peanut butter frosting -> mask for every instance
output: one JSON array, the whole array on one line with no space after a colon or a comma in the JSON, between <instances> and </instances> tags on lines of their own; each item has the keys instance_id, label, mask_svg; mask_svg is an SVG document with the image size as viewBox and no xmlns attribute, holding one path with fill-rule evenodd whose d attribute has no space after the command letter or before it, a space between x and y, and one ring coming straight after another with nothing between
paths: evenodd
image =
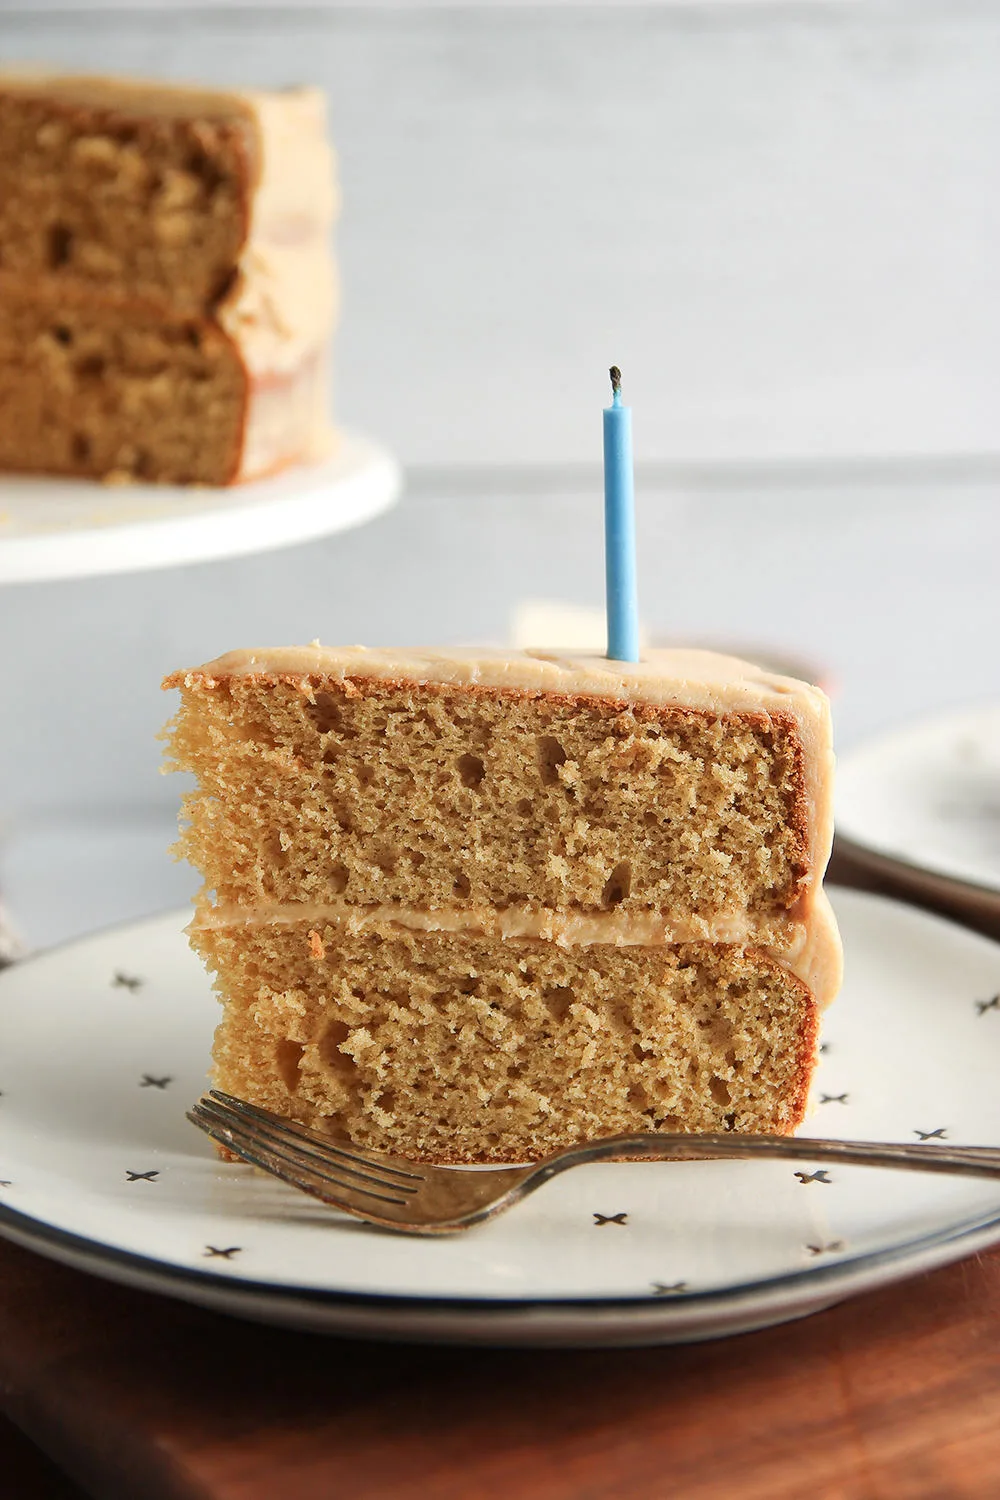
<instances>
[{"instance_id":1,"label":"peanut butter frosting","mask_svg":"<svg viewBox=\"0 0 1000 1500\"><path fill-rule=\"evenodd\" d=\"M252 910L236 906L201 907L189 931L300 924L341 926L352 934L388 924L425 932L463 932L496 939L544 939L565 947L607 944L618 946L655 946L700 942L741 944L751 941L805 984L823 1009L839 991L842 973L842 951L836 921L825 892L820 888L807 919L777 918L768 942L762 943L747 918L734 915L708 922L671 920L663 916L607 914L565 914L518 907L417 908L383 904L358 907L342 901L324 903L262 904Z\"/></svg>"},{"instance_id":2,"label":"peanut butter frosting","mask_svg":"<svg viewBox=\"0 0 1000 1500\"><path fill-rule=\"evenodd\" d=\"M326 343L338 311L338 287L328 239L339 204L333 153L326 137L326 112L323 94L312 87L270 93L252 92L232 97L253 125L256 172L248 232L231 291L215 311L219 323L238 345L248 369L254 374L292 370Z\"/></svg>"}]
</instances>

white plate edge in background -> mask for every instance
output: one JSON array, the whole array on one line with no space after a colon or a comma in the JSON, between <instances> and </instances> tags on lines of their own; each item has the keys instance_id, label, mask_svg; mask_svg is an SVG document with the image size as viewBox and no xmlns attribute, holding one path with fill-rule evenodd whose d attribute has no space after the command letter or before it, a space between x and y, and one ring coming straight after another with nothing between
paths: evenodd
<instances>
[{"instance_id":1,"label":"white plate edge in background","mask_svg":"<svg viewBox=\"0 0 1000 1500\"><path fill-rule=\"evenodd\" d=\"M270 478L222 488L145 485L106 486L94 481L38 476L0 475L0 583L32 582L108 574L244 556L333 534L365 523L394 505L403 485L400 468L393 456L366 438L341 431L335 453L319 463L292 467Z\"/></svg>"},{"instance_id":2,"label":"white plate edge in background","mask_svg":"<svg viewBox=\"0 0 1000 1500\"><path fill-rule=\"evenodd\" d=\"M963 889L1000 897L1000 858L994 866L973 854L965 858L955 856L929 840L920 825L926 822L925 808L917 805L911 813L904 807L887 816L882 808L873 809L873 800L882 793L892 808L900 803L899 775L923 774L929 760L936 763L934 775L947 776L950 767L939 751L940 741L984 732L988 719L1000 719L1000 703L982 703L910 723L862 743L839 756L835 809L837 835L849 845L852 853L869 854L913 872L925 874L956 886L959 897ZM1000 779L996 788L1000 804Z\"/></svg>"}]
</instances>

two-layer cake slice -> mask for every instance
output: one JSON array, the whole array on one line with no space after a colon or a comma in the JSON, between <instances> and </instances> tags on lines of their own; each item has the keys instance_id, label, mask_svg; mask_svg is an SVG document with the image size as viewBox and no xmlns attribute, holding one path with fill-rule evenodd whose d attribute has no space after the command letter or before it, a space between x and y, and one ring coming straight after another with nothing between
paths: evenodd
<instances>
[{"instance_id":1,"label":"two-layer cake slice","mask_svg":"<svg viewBox=\"0 0 1000 1500\"><path fill-rule=\"evenodd\" d=\"M224 1010L214 1052L219 1087L371 1147L436 1161L526 1160L587 1137L648 1130L792 1130L801 1120L815 1058L818 1012L839 986L840 944L821 882L830 847L832 758L827 700L818 690L706 652L652 652L640 665L531 653L369 651L315 647L236 653L167 680L183 697L170 733L172 765L196 774L180 846L205 877L191 939L214 973Z\"/></svg>"}]
</instances>

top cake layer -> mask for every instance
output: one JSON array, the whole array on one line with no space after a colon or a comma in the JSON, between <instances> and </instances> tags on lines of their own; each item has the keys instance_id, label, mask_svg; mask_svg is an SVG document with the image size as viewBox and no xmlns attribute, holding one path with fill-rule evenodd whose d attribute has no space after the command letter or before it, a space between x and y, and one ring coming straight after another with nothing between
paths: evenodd
<instances>
[{"instance_id":1,"label":"top cake layer","mask_svg":"<svg viewBox=\"0 0 1000 1500\"><path fill-rule=\"evenodd\" d=\"M32 286L65 285L183 317L212 313L239 344L249 369L262 372L294 367L307 351L323 345L333 319L335 293L327 237L336 205L322 94L309 88L275 93L225 93L99 78L75 78L37 73L0 74L0 239L3 272L21 296Z\"/></svg>"},{"instance_id":2,"label":"top cake layer","mask_svg":"<svg viewBox=\"0 0 1000 1500\"><path fill-rule=\"evenodd\" d=\"M832 762L828 705L820 690L708 652L655 652L636 665L540 652L394 652L314 647L235 653L167 680L182 691L182 707L171 733L174 764L198 776L182 845L216 899L200 921L279 920L326 911L355 924L404 914L408 924L580 942L647 943L699 941L757 943L785 956L804 977L827 974L820 987L835 988L836 940L820 888L832 836L830 789Z\"/></svg>"},{"instance_id":3,"label":"top cake layer","mask_svg":"<svg viewBox=\"0 0 1000 1500\"><path fill-rule=\"evenodd\" d=\"M537 649L511 651L483 648L439 650L324 646L314 642L308 646L232 651L190 673L176 673L168 681L176 687L188 678L219 679L259 675L305 681L327 677L337 684L355 681L408 682L446 687L497 689L521 694L602 700L623 705L687 708L719 716L735 713L761 714L794 724L800 750L801 790L809 805L805 859L821 876L829 858L833 835L832 781L834 762L829 701L821 689L800 680L772 673L736 657L699 649L649 649L638 663L613 661L604 656Z\"/></svg>"}]
</instances>

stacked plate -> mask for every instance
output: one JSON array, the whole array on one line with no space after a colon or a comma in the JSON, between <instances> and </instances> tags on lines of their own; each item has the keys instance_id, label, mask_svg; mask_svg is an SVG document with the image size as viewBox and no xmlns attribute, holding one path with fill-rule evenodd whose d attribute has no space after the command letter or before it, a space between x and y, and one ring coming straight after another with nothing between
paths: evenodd
<instances>
[{"instance_id":1,"label":"stacked plate","mask_svg":"<svg viewBox=\"0 0 1000 1500\"><path fill-rule=\"evenodd\" d=\"M1000 705L968 709L893 732L844 757L837 771L837 849L879 880L883 887L932 904L1000 933Z\"/></svg>"}]
</instances>

